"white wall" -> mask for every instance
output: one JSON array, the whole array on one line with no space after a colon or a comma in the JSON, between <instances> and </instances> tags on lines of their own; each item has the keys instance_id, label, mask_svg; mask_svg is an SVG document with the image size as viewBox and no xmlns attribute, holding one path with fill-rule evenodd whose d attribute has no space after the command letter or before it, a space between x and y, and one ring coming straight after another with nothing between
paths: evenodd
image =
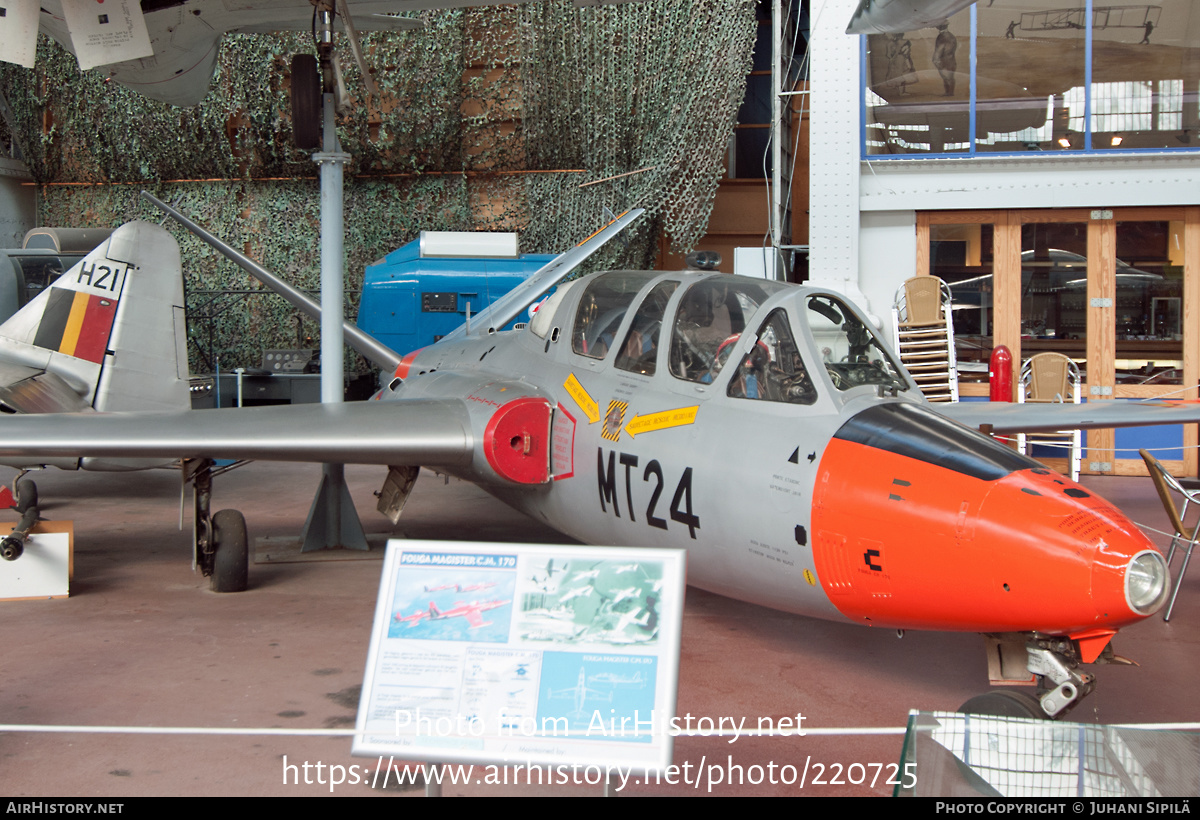
<instances>
[{"instance_id":1,"label":"white wall","mask_svg":"<svg viewBox=\"0 0 1200 820\"><path fill-rule=\"evenodd\" d=\"M1061 155L1040 155L982 159L910 160L877 160L862 162L860 208L864 211L910 208L917 210L1001 208L1105 207L1197 204L1200 200L1200 155L1146 154L1066 158Z\"/></svg>"},{"instance_id":2,"label":"white wall","mask_svg":"<svg viewBox=\"0 0 1200 820\"><path fill-rule=\"evenodd\" d=\"M859 251L860 264L863 274L860 279L860 288L871 313L881 319L890 334L890 312L896 292L902 282L914 275L916 247L916 216L914 210L869 212L862 214L861 229L864 240Z\"/></svg>"},{"instance_id":3,"label":"white wall","mask_svg":"<svg viewBox=\"0 0 1200 820\"><path fill-rule=\"evenodd\" d=\"M859 284L859 132L861 91L859 37L844 34L855 6L855 0L813 0L810 7L812 112L810 118L810 201L809 208L810 280L814 284L839 290L866 307Z\"/></svg>"}]
</instances>

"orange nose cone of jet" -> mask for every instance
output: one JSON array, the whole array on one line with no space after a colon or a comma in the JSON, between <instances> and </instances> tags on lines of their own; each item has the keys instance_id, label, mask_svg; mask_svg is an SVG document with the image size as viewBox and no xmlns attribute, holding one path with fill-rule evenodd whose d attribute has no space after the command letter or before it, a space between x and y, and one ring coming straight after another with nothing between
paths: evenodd
<instances>
[{"instance_id":1,"label":"orange nose cone of jet","mask_svg":"<svg viewBox=\"0 0 1200 820\"><path fill-rule=\"evenodd\" d=\"M852 620L888 627L992 632L1035 631L1059 636L1113 630L1148 616L1164 604L1169 586L1165 561L1147 538L1124 515L1090 491L995 442L949 422L914 404L890 404L860 414L833 438L822 459L813 498L813 556L820 581L834 606Z\"/></svg>"},{"instance_id":2,"label":"orange nose cone of jet","mask_svg":"<svg viewBox=\"0 0 1200 820\"><path fill-rule=\"evenodd\" d=\"M986 564L991 585L1003 593L987 596L992 616L1018 630L1032 630L1054 634L1073 634L1095 628L1115 629L1143 619L1163 605L1169 585L1165 562L1152 543L1125 515L1084 487L1044 468L1036 467L1012 473L996 482L981 505L977 525L978 544L990 554Z\"/></svg>"}]
</instances>

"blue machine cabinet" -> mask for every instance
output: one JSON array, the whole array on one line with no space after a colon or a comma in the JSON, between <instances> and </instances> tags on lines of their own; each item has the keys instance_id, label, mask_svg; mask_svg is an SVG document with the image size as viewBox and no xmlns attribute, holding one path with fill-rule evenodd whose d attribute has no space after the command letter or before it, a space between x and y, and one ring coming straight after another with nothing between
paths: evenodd
<instances>
[{"instance_id":1,"label":"blue machine cabinet","mask_svg":"<svg viewBox=\"0 0 1200 820\"><path fill-rule=\"evenodd\" d=\"M402 355L433 343L466 321L468 312L474 316L553 259L553 255L519 254L515 234L431 232L422 232L421 237L399 248L366 268L357 322L359 327ZM528 321L523 313L516 321Z\"/></svg>"}]
</instances>

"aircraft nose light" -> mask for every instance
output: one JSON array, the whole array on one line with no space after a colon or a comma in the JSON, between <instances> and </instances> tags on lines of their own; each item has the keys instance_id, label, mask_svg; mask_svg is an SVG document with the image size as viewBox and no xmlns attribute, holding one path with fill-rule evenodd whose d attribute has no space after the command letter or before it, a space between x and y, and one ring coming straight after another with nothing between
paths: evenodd
<instances>
[{"instance_id":1,"label":"aircraft nose light","mask_svg":"<svg viewBox=\"0 0 1200 820\"><path fill-rule=\"evenodd\" d=\"M1144 615L1151 615L1165 604L1169 588L1169 575L1165 560L1157 551L1147 550L1132 557L1125 568L1125 588L1126 600L1132 610Z\"/></svg>"}]
</instances>

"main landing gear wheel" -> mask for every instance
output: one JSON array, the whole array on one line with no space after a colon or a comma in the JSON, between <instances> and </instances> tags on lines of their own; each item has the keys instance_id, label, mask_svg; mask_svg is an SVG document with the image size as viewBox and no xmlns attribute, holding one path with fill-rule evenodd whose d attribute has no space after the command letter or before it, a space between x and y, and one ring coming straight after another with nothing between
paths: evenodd
<instances>
[{"instance_id":1,"label":"main landing gear wheel","mask_svg":"<svg viewBox=\"0 0 1200 820\"><path fill-rule=\"evenodd\" d=\"M211 591L222 593L245 591L248 581L248 537L244 516L237 510L228 509L217 512L212 518L211 538L214 553L211 580Z\"/></svg>"},{"instance_id":2,"label":"main landing gear wheel","mask_svg":"<svg viewBox=\"0 0 1200 820\"><path fill-rule=\"evenodd\" d=\"M21 479L16 482L15 488L16 492L16 511L23 514L29 507L38 507L38 491L35 482L31 479Z\"/></svg>"},{"instance_id":3,"label":"main landing gear wheel","mask_svg":"<svg viewBox=\"0 0 1200 820\"><path fill-rule=\"evenodd\" d=\"M1003 689L997 689L971 698L956 710L961 713L1006 717L1037 719L1049 719L1043 710L1038 699L1026 692Z\"/></svg>"},{"instance_id":4,"label":"main landing gear wheel","mask_svg":"<svg viewBox=\"0 0 1200 820\"><path fill-rule=\"evenodd\" d=\"M297 148L311 150L320 148L322 143L322 96L321 81L316 57L310 54L297 54L292 57L291 66L291 100L293 135Z\"/></svg>"}]
</instances>

